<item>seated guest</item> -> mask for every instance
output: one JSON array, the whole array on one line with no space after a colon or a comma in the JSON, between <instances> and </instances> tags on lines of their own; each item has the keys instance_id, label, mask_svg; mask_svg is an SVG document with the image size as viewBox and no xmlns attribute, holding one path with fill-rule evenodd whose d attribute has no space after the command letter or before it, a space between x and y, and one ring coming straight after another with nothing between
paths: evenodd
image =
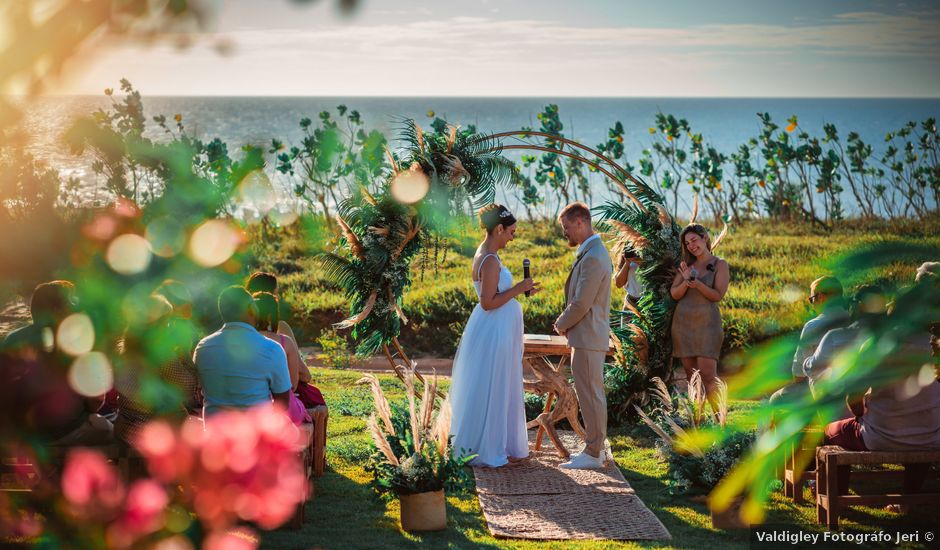
<instances>
[{"instance_id":1,"label":"seated guest","mask_svg":"<svg viewBox=\"0 0 940 550\"><path fill-rule=\"evenodd\" d=\"M935 370L927 380L923 375L925 368L929 373L935 365L935 357L940 357L930 344L935 334L924 332L916 332L899 345L899 349L880 367L885 371L874 375L878 378L886 378L888 382L871 388L863 395L847 396L846 400L854 416L828 424L825 430L825 444L838 445L848 450L861 451L889 451L940 450L940 387ZM916 492L922 484L930 465L905 465L904 492ZM918 270L917 281L921 282L929 270ZM930 330L936 331L936 323L931 323ZM939 292L934 285L928 292ZM841 477L847 477L848 470L843 470ZM847 481L840 490L847 489Z\"/></svg>"},{"instance_id":2,"label":"seated guest","mask_svg":"<svg viewBox=\"0 0 940 550\"><path fill-rule=\"evenodd\" d=\"M808 380L811 391L815 394L815 385L818 380L827 373L836 355L850 346L857 345L859 336L868 329L871 322L877 318L884 315L886 311L886 298L881 288L875 285L867 285L858 289L852 301L851 324L845 327L832 329L825 333L812 355L808 356L803 363L803 371Z\"/></svg>"},{"instance_id":3,"label":"seated guest","mask_svg":"<svg viewBox=\"0 0 940 550\"><path fill-rule=\"evenodd\" d=\"M219 297L218 308L224 324L220 330L202 339L195 348L193 359L202 384L204 396L204 414L209 415L227 408L243 409L269 402L273 400L287 411L290 403L291 383L286 354L279 344L260 334L254 327L257 317L257 309L251 296L244 287L233 286L223 290Z\"/></svg>"},{"instance_id":4,"label":"seated guest","mask_svg":"<svg viewBox=\"0 0 940 550\"><path fill-rule=\"evenodd\" d=\"M284 300L280 298L278 281L276 275L272 273L259 271L253 273L249 277L246 283L246 289L253 295L258 292L266 292L278 297L278 306L279 320L277 324L276 331L281 334L287 335L296 342L296 338L292 329L288 321L291 316L291 308Z\"/></svg>"},{"instance_id":5,"label":"seated guest","mask_svg":"<svg viewBox=\"0 0 940 550\"><path fill-rule=\"evenodd\" d=\"M808 379L803 370L803 364L807 357L813 355L821 339L829 330L842 327L850 320L843 297L843 288L838 278L825 276L817 279L811 283L809 301L818 315L805 323L801 332L798 346L791 364L793 382L774 393L769 400L772 405L785 398L793 399L809 391Z\"/></svg>"},{"instance_id":6,"label":"seated guest","mask_svg":"<svg viewBox=\"0 0 940 550\"><path fill-rule=\"evenodd\" d=\"M120 397L114 432L116 438L128 444L132 443L135 435L145 423L156 417L182 419L196 410L197 373L191 359L191 351L188 337L175 342L171 320L174 313L172 304L163 296L155 294L148 299L151 315L156 319L141 330L128 330L119 344L121 353L115 360L120 363L120 368L116 369L115 387ZM162 361L148 352L148 344L155 341L166 342L170 350L168 360Z\"/></svg>"},{"instance_id":7,"label":"seated guest","mask_svg":"<svg viewBox=\"0 0 940 550\"><path fill-rule=\"evenodd\" d=\"M304 362L297 345L290 336L278 333L274 330L278 323L278 302L276 297L268 292L258 292L253 295L258 312L255 327L262 335L279 343L286 353L291 382L290 405L288 409L288 414L297 425L311 420L304 405L295 393L301 382L309 382L310 378L309 370Z\"/></svg>"},{"instance_id":8,"label":"seated guest","mask_svg":"<svg viewBox=\"0 0 940 550\"><path fill-rule=\"evenodd\" d=\"M60 323L74 312L73 302L74 284L60 280L37 285L30 300L31 324L9 333L0 347L3 351L2 370L2 398L6 421L16 428L38 435L54 446L105 444L111 440L112 424L96 412L103 404L103 396L81 396L68 382L68 372L74 358L63 353L56 347L56 331Z\"/></svg>"}]
</instances>

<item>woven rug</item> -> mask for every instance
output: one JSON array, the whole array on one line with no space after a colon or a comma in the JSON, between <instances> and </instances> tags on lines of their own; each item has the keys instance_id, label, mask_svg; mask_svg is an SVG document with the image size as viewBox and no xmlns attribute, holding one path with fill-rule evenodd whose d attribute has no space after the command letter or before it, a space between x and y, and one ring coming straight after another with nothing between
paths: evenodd
<instances>
[{"instance_id":1,"label":"woven rug","mask_svg":"<svg viewBox=\"0 0 940 550\"><path fill-rule=\"evenodd\" d=\"M559 457L547 436L540 451L530 451L530 458L525 462L500 468L474 467L478 497L490 531L496 537L548 540L591 539L637 540L669 540L671 535L655 515L647 508L612 462L603 470L568 470L558 467L564 460ZM559 436L568 449L579 449L583 444L573 432L558 431ZM534 446L534 430L529 432L530 448Z\"/></svg>"}]
</instances>

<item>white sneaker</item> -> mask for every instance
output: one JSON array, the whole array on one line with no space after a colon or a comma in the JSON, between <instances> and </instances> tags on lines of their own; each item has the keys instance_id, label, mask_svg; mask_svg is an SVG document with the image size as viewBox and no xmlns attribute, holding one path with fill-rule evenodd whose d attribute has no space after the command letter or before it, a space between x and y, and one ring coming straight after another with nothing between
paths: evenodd
<instances>
[{"instance_id":1,"label":"white sneaker","mask_svg":"<svg viewBox=\"0 0 940 550\"><path fill-rule=\"evenodd\" d=\"M561 468L570 469L601 469L605 467L604 457L594 457L585 452L579 454L572 457L570 461L560 465Z\"/></svg>"}]
</instances>

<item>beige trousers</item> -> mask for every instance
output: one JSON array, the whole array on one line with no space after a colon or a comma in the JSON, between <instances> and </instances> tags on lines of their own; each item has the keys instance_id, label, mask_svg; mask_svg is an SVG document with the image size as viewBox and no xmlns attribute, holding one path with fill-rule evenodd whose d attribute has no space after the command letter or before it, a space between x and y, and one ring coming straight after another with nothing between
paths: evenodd
<instances>
[{"instance_id":1,"label":"beige trousers","mask_svg":"<svg viewBox=\"0 0 940 550\"><path fill-rule=\"evenodd\" d=\"M580 407L586 433L586 443L585 452L595 457L600 457L604 450L607 430L607 407L603 374L606 352L573 348L571 358L571 367L574 378L576 392Z\"/></svg>"}]
</instances>

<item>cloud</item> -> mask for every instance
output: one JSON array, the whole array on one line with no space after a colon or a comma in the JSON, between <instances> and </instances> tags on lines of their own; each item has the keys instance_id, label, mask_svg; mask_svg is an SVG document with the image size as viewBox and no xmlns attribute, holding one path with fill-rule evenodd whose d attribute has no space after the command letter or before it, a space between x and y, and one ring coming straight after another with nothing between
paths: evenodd
<instances>
[{"instance_id":1,"label":"cloud","mask_svg":"<svg viewBox=\"0 0 940 550\"><path fill-rule=\"evenodd\" d=\"M242 30L224 34L205 34L203 44L182 56L166 45L143 54L120 45L107 46L110 72L137 70L144 79L185 79L191 93L224 93L211 88L223 82L204 72L212 64L259 76L252 81L227 85L251 88L237 93L291 93L357 95L452 95L456 94L511 95L677 95L676 91L693 89L704 95L767 95L769 91L748 80L757 72L766 72L766 63L803 73L808 83L792 90L780 89L781 82L772 83L778 95L831 95L859 89L856 82L825 82L827 73L851 79L851 69L863 64L869 68L866 80L879 71L896 71L899 64L922 79L916 94L940 96L940 78L928 75L940 57L940 11L894 15L872 12L843 13L826 22L789 25L734 24L687 27L581 26L536 19L502 20L490 17L459 17L391 23L323 26L306 29ZM224 37L235 43L235 57L220 61L208 45ZM910 95L901 88L886 92L892 95ZM102 68L84 78L101 77ZM898 83L894 86L916 86L914 81ZM307 70L307 81L295 80ZM105 84L98 82L90 89L98 90ZM167 71L158 78L147 75ZM312 79L313 74L330 78Z\"/></svg>"}]
</instances>

